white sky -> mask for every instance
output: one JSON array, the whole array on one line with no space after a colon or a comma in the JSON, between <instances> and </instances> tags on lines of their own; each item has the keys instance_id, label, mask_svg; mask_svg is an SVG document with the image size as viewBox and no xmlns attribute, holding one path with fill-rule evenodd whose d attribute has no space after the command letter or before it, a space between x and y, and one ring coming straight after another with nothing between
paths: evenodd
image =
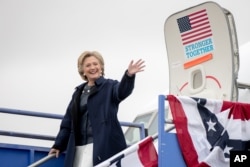
<instances>
[{"instance_id":1,"label":"white sky","mask_svg":"<svg viewBox=\"0 0 250 167\"><path fill-rule=\"evenodd\" d=\"M120 104L119 117L121 121L132 121L137 114L147 111L148 108L157 107L157 99L159 94L165 94L168 89L168 67L163 28L165 20L171 15L179 11L201 3L206 1L200 0L108 0L7 0L0 0L0 79L0 107L53 113L58 114L64 114L74 89L78 85L83 82L77 72L76 64L78 56L85 50L97 50L104 56L105 64L106 78L110 78L120 80L131 59L138 60L140 57L146 61L146 67L145 72L137 74L135 88L133 94ZM248 15L250 0L218 0L216 2L233 13L237 29L239 46L249 41L250 33L250 26Z\"/></svg>"}]
</instances>

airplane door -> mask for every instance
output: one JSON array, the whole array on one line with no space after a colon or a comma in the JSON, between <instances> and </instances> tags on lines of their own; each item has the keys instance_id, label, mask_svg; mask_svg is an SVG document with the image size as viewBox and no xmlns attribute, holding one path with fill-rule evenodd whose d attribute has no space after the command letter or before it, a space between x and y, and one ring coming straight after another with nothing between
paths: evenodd
<instances>
[{"instance_id":1,"label":"airplane door","mask_svg":"<svg viewBox=\"0 0 250 167\"><path fill-rule=\"evenodd\" d=\"M233 16L228 10L220 7L217 3L211 2L207 2L176 13L167 18L164 27L164 31L169 67L169 94L219 99L234 101L237 101L238 95L237 80L239 65L239 59L237 38L236 33Z\"/></svg>"}]
</instances>

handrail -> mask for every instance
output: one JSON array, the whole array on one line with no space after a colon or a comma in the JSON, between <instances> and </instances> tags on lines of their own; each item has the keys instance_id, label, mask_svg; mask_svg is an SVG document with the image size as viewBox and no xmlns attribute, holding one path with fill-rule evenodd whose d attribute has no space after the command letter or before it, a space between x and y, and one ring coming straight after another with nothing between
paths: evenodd
<instances>
[{"instance_id":1,"label":"handrail","mask_svg":"<svg viewBox=\"0 0 250 167\"><path fill-rule=\"evenodd\" d=\"M250 84L239 82L237 82L237 85L239 89L250 89Z\"/></svg>"},{"instance_id":2,"label":"handrail","mask_svg":"<svg viewBox=\"0 0 250 167\"><path fill-rule=\"evenodd\" d=\"M63 115L46 113L29 111L13 109L4 108L0 108L0 113L9 114L20 115L38 117L44 118L59 119L63 119ZM50 140L55 140L55 137L53 136L42 135L27 133L0 130L0 135L15 137L29 138L33 139ZM140 132L140 135L141 139L146 138L144 124L142 123L134 123L124 122L120 122L121 127L122 126L135 127L139 128ZM29 166L27 167L34 167L39 165L49 160L56 156L53 154L49 154L49 155L37 161Z\"/></svg>"},{"instance_id":3,"label":"handrail","mask_svg":"<svg viewBox=\"0 0 250 167\"><path fill-rule=\"evenodd\" d=\"M138 145L143 142L146 138L134 144L126 149L111 157L105 161L95 166L96 167L109 167L111 165L110 162L114 163L113 164L124 158L130 154L135 152L138 148ZM170 132L171 130L175 129L175 126L173 125L168 126L170 127L166 127L164 131L166 132ZM157 134L151 136L153 140L159 139L158 138L158 133L155 133ZM167 121L170 122L172 121ZM171 122L170 124L172 124ZM150 137L149 135L148 137Z\"/></svg>"},{"instance_id":4,"label":"handrail","mask_svg":"<svg viewBox=\"0 0 250 167\"><path fill-rule=\"evenodd\" d=\"M28 166L29 167L36 167L47 161L56 156L56 154L48 154L47 156L43 158Z\"/></svg>"},{"instance_id":5,"label":"handrail","mask_svg":"<svg viewBox=\"0 0 250 167\"><path fill-rule=\"evenodd\" d=\"M0 108L0 113L10 114L19 115L29 116L45 118L58 119L62 119L64 115L46 113L30 111L21 110L4 108ZM11 131L6 131L0 130L0 135L18 137L29 138L36 139L49 140L53 140L56 138L52 136L40 135L28 133L22 133ZM122 122L120 121L121 126L125 126L136 127L140 129L140 135L141 139L145 138L145 128L143 124L141 123L134 123Z\"/></svg>"},{"instance_id":6,"label":"handrail","mask_svg":"<svg viewBox=\"0 0 250 167\"><path fill-rule=\"evenodd\" d=\"M27 133L23 133L11 131L8 131L0 130L0 135L7 136L17 137L28 138L33 139L48 140L55 140L55 137L54 136L42 135Z\"/></svg>"},{"instance_id":7,"label":"handrail","mask_svg":"<svg viewBox=\"0 0 250 167\"><path fill-rule=\"evenodd\" d=\"M31 116L38 117L47 118L58 119L62 119L63 117L63 115L56 114L46 113L39 112L29 111L22 110L12 109L4 108L0 108L0 113L12 114L17 115Z\"/></svg>"}]
</instances>

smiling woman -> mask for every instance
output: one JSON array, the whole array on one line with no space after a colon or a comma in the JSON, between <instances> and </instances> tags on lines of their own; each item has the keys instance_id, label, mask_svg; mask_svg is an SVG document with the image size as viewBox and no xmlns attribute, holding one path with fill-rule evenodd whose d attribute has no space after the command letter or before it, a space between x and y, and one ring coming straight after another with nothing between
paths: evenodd
<instances>
[{"instance_id":1,"label":"smiling woman","mask_svg":"<svg viewBox=\"0 0 250 167\"><path fill-rule=\"evenodd\" d=\"M90 82L87 84L89 85L93 85L95 80L101 76L104 76L104 61L102 57L99 53L95 51L91 52L90 51L86 51L82 53L78 59L78 71L83 80Z\"/></svg>"},{"instance_id":2,"label":"smiling woman","mask_svg":"<svg viewBox=\"0 0 250 167\"><path fill-rule=\"evenodd\" d=\"M72 99L69 104L65 115L61 123L60 129L54 144L51 149L49 154L56 153L57 158L62 151L67 150L67 152L64 165L68 167L81 167L79 166L91 167L109 158L127 147L124 135L117 116L119 106L120 102L127 98L132 92L134 88L135 74L144 70L145 65L143 60L131 61L127 69L120 82L116 80L108 79L104 79L104 60L100 53L93 51L84 51L78 59L78 71L80 75L85 82L78 86L73 94Z\"/></svg>"}]
</instances>

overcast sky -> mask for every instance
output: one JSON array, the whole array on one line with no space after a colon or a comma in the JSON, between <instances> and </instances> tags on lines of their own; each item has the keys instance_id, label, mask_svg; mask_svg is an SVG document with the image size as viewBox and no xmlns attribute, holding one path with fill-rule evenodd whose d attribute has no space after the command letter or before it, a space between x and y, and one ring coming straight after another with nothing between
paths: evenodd
<instances>
[{"instance_id":1,"label":"overcast sky","mask_svg":"<svg viewBox=\"0 0 250 167\"><path fill-rule=\"evenodd\" d=\"M103 56L105 60L105 77L120 80L129 63L132 59L136 60L141 58L146 61L146 65L145 72L139 73L136 77L136 84L133 94L120 104L119 117L121 121L132 121L137 114L142 113L153 107L157 107L157 99L159 94L164 94L168 89L168 64L163 30L166 19L172 14L203 2L202 0L87 0L0 0L0 78L0 107L60 114L64 114L72 94L75 87L83 82L77 72L77 68L76 64L78 56L85 50L95 50L100 52ZM249 41L250 33L250 26L248 15L250 0L244 0L237 1L233 0L218 0L217 3L233 13L236 25L239 45L244 45Z\"/></svg>"}]
</instances>

